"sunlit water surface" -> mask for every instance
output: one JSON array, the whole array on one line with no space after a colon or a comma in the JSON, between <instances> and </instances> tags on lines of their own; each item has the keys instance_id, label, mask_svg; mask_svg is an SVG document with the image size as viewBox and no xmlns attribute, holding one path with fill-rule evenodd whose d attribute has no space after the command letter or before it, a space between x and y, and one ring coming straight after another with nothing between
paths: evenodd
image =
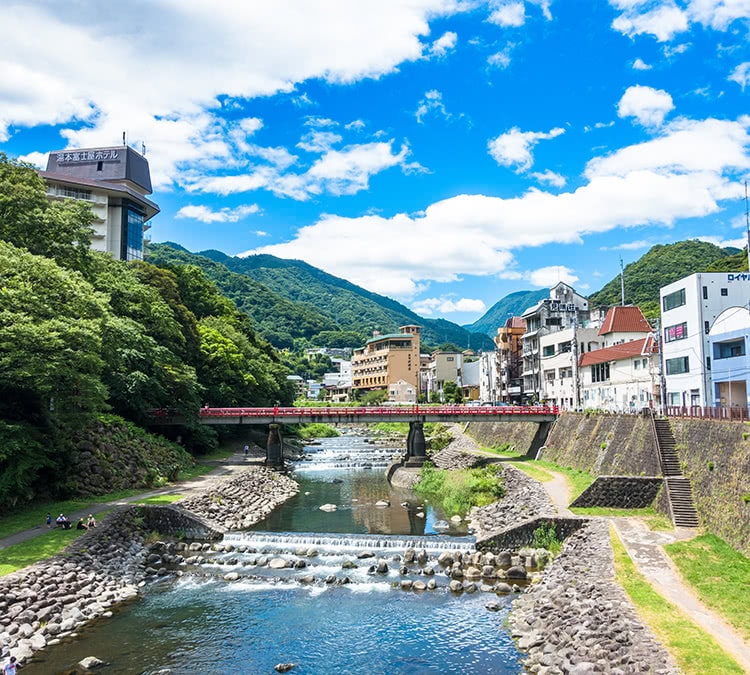
<instances>
[{"instance_id":1,"label":"sunlit water surface","mask_svg":"<svg viewBox=\"0 0 750 675\"><path fill-rule=\"evenodd\" d=\"M295 466L295 477L301 485L300 493L250 532L227 535L231 543L251 546L249 553L222 554L222 564L207 563L201 571L206 577L187 576L147 586L143 599L84 629L77 639L47 650L22 671L27 675L67 673L84 657L94 655L108 663L98 673L228 673L249 674L274 673L275 664L294 663L292 675L335 674L519 673L519 655L504 625L511 598L479 593L454 596L447 591L448 577L438 574L438 590L417 593L392 587L402 578L393 559L408 546L427 549L434 558L444 549L470 550L474 544L464 528L453 526L447 534L439 534L432 526L445 517L411 493L392 490L384 478L384 469L395 449L375 447L357 436L345 436L309 448L309 458ZM316 548L304 569L270 570L258 562L258 555L295 559L303 549ZM369 568L375 560L357 558L364 549L390 561L388 576L374 575ZM490 599L505 604L502 611L492 613L484 608ZM229 583L221 578L228 571L238 572L240 580ZM318 508L324 503L337 504L336 512L326 513ZM323 582L330 574L347 584ZM344 560L357 563L353 569L341 569ZM301 583L303 576L314 576L314 584ZM376 506L377 501L390 501L390 507ZM418 574L406 578L428 580Z\"/></svg>"}]
</instances>

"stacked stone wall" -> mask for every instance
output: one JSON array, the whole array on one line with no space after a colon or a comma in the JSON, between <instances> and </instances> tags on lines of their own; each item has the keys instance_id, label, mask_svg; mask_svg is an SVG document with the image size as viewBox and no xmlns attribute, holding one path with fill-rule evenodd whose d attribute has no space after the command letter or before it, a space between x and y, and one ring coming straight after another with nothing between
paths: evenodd
<instances>
[{"instance_id":1,"label":"stacked stone wall","mask_svg":"<svg viewBox=\"0 0 750 675\"><path fill-rule=\"evenodd\" d=\"M750 424L741 422L670 418L670 423L676 443L676 449L684 475L690 479L695 504L701 523L707 530L723 539L745 555L750 556Z\"/></svg>"},{"instance_id":2,"label":"stacked stone wall","mask_svg":"<svg viewBox=\"0 0 750 675\"><path fill-rule=\"evenodd\" d=\"M525 454L529 451L538 425L533 423L519 422L493 422L481 421L481 422L469 422L465 431L482 446L493 448L499 447L507 443L517 452Z\"/></svg>"},{"instance_id":3,"label":"stacked stone wall","mask_svg":"<svg viewBox=\"0 0 750 675\"><path fill-rule=\"evenodd\" d=\"M143 508L144 523L147 529L168 537L207 540L211 541L221 539L224 533L223 529L177 507L171 506L164 506L148 505Z\"/></svg>"},{"instance_id":4,"label":"stacked stone wall","mask_svg":"<svg viewBox=\"0 0 750 675\"><path fill-rule=\"evenodd\" d=\"M599 507L633 509L646 508L653 504L664 481L662 477L599 476L571 505L571 507Z\"/></svg>"},{"instance_id":5,"label":"stacked stone wall","mask_svg":"<svg viewBox=\"0 0 750 675\"><path fill-rule=\"evenodd\" d=\"M490 533L481 538L477 538L475 546L479 551L497 551L505 549L518 549L533 545L536 531L541 528L549 529L554 526L556 539L562 542L583 526L587 521L581 518L571 518L549 517L547 518L534 518L504 530Z\"/></svg>"}]
</instances>

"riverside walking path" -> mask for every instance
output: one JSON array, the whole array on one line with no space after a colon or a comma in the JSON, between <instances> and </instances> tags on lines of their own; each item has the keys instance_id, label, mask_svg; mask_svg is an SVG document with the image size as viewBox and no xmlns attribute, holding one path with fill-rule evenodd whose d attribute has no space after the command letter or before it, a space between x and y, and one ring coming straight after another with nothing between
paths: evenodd
<instances>
[{"instance_id":1,"label":"riverside walking path","mask_svg":"<svg viewBox=\"0 0 750 675\"><path fill-rule=\"evenodd\" d=\"M259 448L251 446L251 451L246 458L241 450L224 459L218 460L209 460L204 463L216 466L210 472L190 480L173 483L166 487L152 490L124 498L102 503L91 503L86 509L67 514L71 522L75 524L81 516L85 520L89 514L97 514L115 507L139 502L151 497L170 494L178 494L186 496L206 490L217 481L225 479L245 470L252 466L263 465L265 457L265 451ZM44 522L36 527L21 531L0 539L0 550L44 534L49 531Z\"/></svg>"}]
</instances>

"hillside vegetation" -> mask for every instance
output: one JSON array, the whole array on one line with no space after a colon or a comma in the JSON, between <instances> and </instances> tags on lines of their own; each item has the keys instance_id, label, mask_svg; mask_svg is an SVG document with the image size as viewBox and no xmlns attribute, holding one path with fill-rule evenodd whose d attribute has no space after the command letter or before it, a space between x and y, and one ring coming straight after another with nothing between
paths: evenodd
<instances>
[{"instance_id":1,"label":"hillside vegetation","mask_svg":"<svg viewBox=\"0 0 750 675\"><path fill-rule=\"evenodd\" d=\"M422 340L426 351L445 343L452 343L463 349L493 349L493 342L484 334L470 332L456 324L443 319L425 319L394 300L366 290L298 260L286 260L267 255L250 256L245 258L231 257L217 251L210 251L194 254L172 243L150 245L148 261L160 265L195 265L217 284L218 288L251 317L260 334L277 348L292 348L301 337L311 345L341 347L358 347L371 337L374 329L383 334L398 332L400 326L414 324L422 326Z\"/></svg>"},{"instance_id":2,"label":"hillside vegetation","mask_svg":"<svg viewBox=\"0 0 750 675\"><path fill-rule=\"evenodd\" d=\"M689 240L671 244L654 246L638 260L625 266L624 271L625 303L638 305L649 319L659 317L659 292L661 287L694 273L713 271L740 271L747 270L747 254L732 248L721 248L711 243L695 240ZM599 291L589 296L589 302L591 307L621 304L621 279L619 273Z\"/></svg>"},{"instance_id":3,"label":"hillside vegetation","mask_svg":"<svg viewBox=\"0 0 750 675\"><path fill-rule=\"evenodd\" d=\"M499 327L503 327L508 319L515 316L521 316L525 310L535 305L540 301L549 297L549 289L541 289L533 291L519 291L509 294L494 304L482 317L472 324L464 326L468 331L481 332L491 337L495 336Z\"/></svg>"}]
</instances>

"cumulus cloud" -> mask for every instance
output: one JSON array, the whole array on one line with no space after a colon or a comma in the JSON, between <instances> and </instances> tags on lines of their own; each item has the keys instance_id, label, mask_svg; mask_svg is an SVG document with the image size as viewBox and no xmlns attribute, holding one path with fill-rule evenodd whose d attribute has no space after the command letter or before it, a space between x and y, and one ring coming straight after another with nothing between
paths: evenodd
<instances>
[{"instance_id":1,"label":"cumulus cloud","mask_svg":"<svg viewBox=\"0 0 750 675\"><path fill-rule=\"evenodd\" d=\"M188 205L183 207L176 213L175 218L180 219L191 219L206 223L216 223L237 222L249 215L258 213L260 209L255 203L251 205L245 205L233 208L225 207L218 210L213 210L203 205Z\"/></svg>"},{"instance_id":2,"label":"cumulus cloud","mask_svg":"<svg viewBox=\"0 0 750 675\"><path fill-rule=\"evenodd\" d=\"M446 32L439 38L433 42L429 49L429 54L433 56L442 57L455 48L457 41L457 33L449 31Z\"/></svg>"},{"instance_id":3,"label":"cumulus cloud","mask_svg":"<svg viewBox=\"0 0 750 675\"><path fill-rule=\"evenodd\" d=\"M553 286L560 282L572 285L579 279L570 268L563 266L548 266L531 271L528 276L528 280L534 285L540 288L548 288Z\"/></svg>"},{"instance_id":4,"label":"cumulus cloud","mask_svg":"<svg viewBox=\"0 0 750 675\"><path fill-rule=\"evenodd\" d=\"M661 125L666 114L672 110L674 106L671 96L665 91L645 86L636 85L628 88L618 103L618 116L623 117L634 117L639 124L648 127L657 127Z\"/></svg>"},{"instance_id":5,"label":"cumulus cloud","mask_svg":"<svg viewBox=\"0 0 750 675\"><path fill-rule=\"evenodd\" d=\"M737 83L740 85L743 91L748 84L750 84L750 62L745 62L738 65L732 72L728 79Z\"/></svg>"},{"instance_id":6,"label":"cumulus cloud","mask_svg":"<svg viewBox=\"0 0 750 675\"><path fill-rule=\"evenodd\" d=\"M328 214L300 230L287 242L257 248L247 253L268 253L285 258L300 259L376 292L408 300L431 282L452 282L466 275L524 278L544 286L559 279L571 283L575 274L567 268L521 273L513 251L542 245L580 243L585 235L623 228L651 225L671 226L679 219L701 217L720 212L724 201L741 199L743 191L735 176L750 170L750 117L744 116L736 121L711 119L699 121L680 120L662 127L654 139L590 160L584 173L585 183L571 191L553 193L534 188L519 197L503 198L467 193L429 204L418 213L370 214L359 217L346 217ZM347 256L330 256L333 249L347 251Z\"/></svg>"},{"instance_id":7,"label":"cumulus cloud","mask_svg":"<svg viewBox=\"0 0 750 675\"><path fill-rule=\"evenodd\" d=\"M692 20L718 30L726 30L732 22L738 19L750 19L750 2L746 0L691 0L687 8Z\"/></svg>"},{"instance_id":8,"label":"cumulus cloud","mask_svg":"<svg viewBox=\"0 0 750 675\"><path fill-rule=\"evenodd\" d=\"M541 140L552 139L564 133L564 128L554 128L548 132L522 132L517 126L488 142L488 151L498 164L509 167L515 167L516 172L520 173L529 169L533 165L532 148Z\"/></svg>"},{"instance_id":9,"label":"cumulus cloud","mask_svg":"<svg viewBox=\"0 0 750 675\"><path fill-rule=\"evenodd\" d=\"M627 36L634 36L644 34L654 35L660 43L671 40L676 34L684 32L688 29L688 14L670 0L659 3L655 7L650 3L637 0L610 0L610 4L624 12L612 22L613 29Z\"/></svg>"},{"instance_id":10,"label":"cumulus cloud","mask_svg":"<svg viewBox=\"0 0 750 675\"><path fill-rule=\"evenodd\" d=\"M507 1L509 2L494 3L494 8L488 19L489 22L502 27L518 27L523 25L525 21L525 9L524 2L520 1Z\"/></svg>"},{"instance_id":11,"label":"cumulus cloud","mask_svg":"<svg viewBox=\"0 0 750 675\"><path fill-rule=\"evenodd\" d=\"M632 65L633 69L638 70L648 70L652 69L652 66L648 65L640 58L636 58Z\"/></svg>"},{"instance_id":12,"label":"cumulus cloud","mask_svg":"<svg viewBox=\"0 0 750 675\"><path fill-rule=\"evenodd\" d=\"M131 144L145 143L151 150L150 163L153 185L161 190L181 181L184 174L233 161L230 128L219 113L241 100L284 92L294 95L296 85L316 77L330 83L350 83L391 73L402 63L421 59L430 46L422 41L430 33L430 21L462 10L462 4L451 0L410 0L383 4L380 0L278 1L270 5L219 0L138 3L138 11L112 12L94 0L80 0L72 12L61 12L53 0L39 0L33 3L17 4L0 21L0 72L0 143L17 128L38 125L68 125L62 136L69 148L117 144L124 129ZM311 102L305 94L292 96L303 105ZM162 39L163 26L170 26L170 40ZM221 45L221 49L200 49L198 45ZM446 49L451 38L445 37L438 47ZM148 73L148 86L144 86L144 73Z\"/></svg>"},{"instance_id":13,"label":"cumulus cloud","mask_svg":"<svg viewBox=\"0 0 750 675\"><path fill-rule=\"evenodd\" d=\"M546 183L556 187L563 187L566 183L566 179L561 175L550 170L546 170L543 172L532 172L530 175L541 183Z\"/></svg>"},{"instance_id":14,"label":"cumulus cloud","mask_svg":"<svg viewBox=\"0 0 750 675\"><path fill-rule=\"evenodd\" d=\"M411 305L411 309L415 312L426 317L451 313L463 312L472 313L482 313L487 310L485 303L479 299L461 298L457 300L449 297L441 297L439 298L428 298L419 300Z\"/></svg>"},{"instance_id":15,"label":"cumulus cloud","mask_svg":"<svg viewBox=\"0 0 750 675\"><path fill-rule=\"evenodd\" d=\"M488 65L501 69L505 69L511 64L511 53L516 44L513 43L508 43L504 49L489 56L487 60Z\"/></svg>"},{"instance_id":16,"label":"cumulus cloud","mask_svg":"<svg viewBox=\"0 0 750 675\"><path fill-rule=\"evenodd\" d=\"M612 246L603 246L599 248L602 250L639 250L649 248L651 248L656 242L645 240L633 240L631 241Z\"/></svg>"}]
</instances>

